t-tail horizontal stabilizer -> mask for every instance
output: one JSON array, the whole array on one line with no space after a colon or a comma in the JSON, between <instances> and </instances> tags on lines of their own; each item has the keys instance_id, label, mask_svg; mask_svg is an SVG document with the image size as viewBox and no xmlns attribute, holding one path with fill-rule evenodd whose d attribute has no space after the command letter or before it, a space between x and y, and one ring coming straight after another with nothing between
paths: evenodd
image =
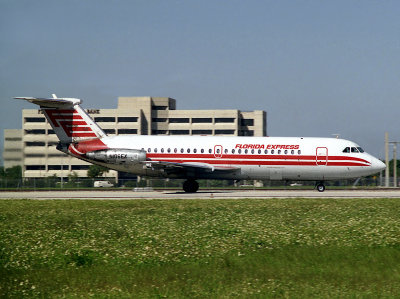
<instances>
[{"instance_id":1,"label":"t-tail horizontal stabilizer","mask_svg":"<svg viewBox=\"0 0 400 299\"><path fill-rule=\"evenodd\" d=\"M81 107L82 100L75 98L57 98L55 94L53 94L53 98L18 97L14 98L25 100L40 106L48 121L62 144L68 144L84 140L105 137L105 133Z\"/></svg>"}]
</instances>

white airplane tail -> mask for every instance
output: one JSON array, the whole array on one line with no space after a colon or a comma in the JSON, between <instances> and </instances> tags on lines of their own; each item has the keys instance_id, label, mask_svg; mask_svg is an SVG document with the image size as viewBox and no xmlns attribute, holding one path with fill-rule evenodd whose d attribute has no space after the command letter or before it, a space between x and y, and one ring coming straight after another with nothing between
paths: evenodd
<instances>
[{"instance_id":1,"label":"white airplane tail","mask_svg":"<svg viewBox=\"0 0 400 299\"><path fill-rule=\"evenodd\" d=\"M58 98L53 93L53 98L16 97L15 99L23 99L40 106L40 107L56 134L62 144L67 144L84 140L104 137L106 134L82 108L79 104L83 101L79 99L71 98Z\"/></svg>"}]
</instances>

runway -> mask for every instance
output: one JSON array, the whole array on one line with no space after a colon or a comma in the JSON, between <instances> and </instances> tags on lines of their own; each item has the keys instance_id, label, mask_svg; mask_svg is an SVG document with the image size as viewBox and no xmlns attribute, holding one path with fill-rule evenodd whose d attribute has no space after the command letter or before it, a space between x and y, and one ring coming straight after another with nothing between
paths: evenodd
<instances>
[{"instance_id":1,"label":"runway","mask_svg":"<svg viewBox=\"0 0 400 299\"><path fill-rule=\"evenodd\" d=\"M196 193L186 193L182 191L173 190L147 191L140 191L136 192L132 190L106 190L79 191L70 190L62 191L23 191L9 192L11 191L0 192L0 199L35 199L39 200L54 199L76 199L107 200L154 199L217 199L230 198L234 199L247 198L344 198L400 198L400 189L385 189L363 190L330 190L328 189L324 192L319 192L315 190L201 190Z\"/></svg>"}]
</instances>

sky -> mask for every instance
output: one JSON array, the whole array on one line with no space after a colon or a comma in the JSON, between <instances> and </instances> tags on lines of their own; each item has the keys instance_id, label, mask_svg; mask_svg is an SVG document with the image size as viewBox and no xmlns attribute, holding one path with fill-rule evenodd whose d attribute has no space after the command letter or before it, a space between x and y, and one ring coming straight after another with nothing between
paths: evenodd
<instances>
[{"instance_id":1,"label":"sky","mask_svg":"<svg viewBox=\"0 0 400 299\"><path fill-rule=\"evenodd\" d=\"M389 132L390 140L400 141L399 119L400 99L400 1L234 1L167 1L39 0L0 0L0 147L3 148L3 128L21 128L21 109L37 109L33 104L11 99L18 96L50 97L53 92L60 97L82 98L84 108L116 108L118 96L150 96L171 97L177 99L177 109L238 109L246 111L267 110L267 132L269 136L298 136L331 137L335 134L358 143L368 152L380 158L384 158L384 133Z\"/></svg>"}]
</instances>

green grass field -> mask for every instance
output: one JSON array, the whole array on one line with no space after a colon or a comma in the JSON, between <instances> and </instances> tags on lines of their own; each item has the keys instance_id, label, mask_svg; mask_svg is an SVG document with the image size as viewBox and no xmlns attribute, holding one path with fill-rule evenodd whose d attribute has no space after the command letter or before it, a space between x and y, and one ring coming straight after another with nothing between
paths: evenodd
<instances>
[{"instance_id":1,"label":"green grass field","mask_svg":"<svg viewBox=\"0 0 400 299\"><path fill-rule=\"evenodd\" d=\"M230 297L249 298L395 298L400 296L400 199L261 199L221 200L141 200L121 201L47 200L43 201L23 200L0 200L0 297L19 297L114 298L186 298L199 297L226 298Z\"/></svg>"}]
</instances>

